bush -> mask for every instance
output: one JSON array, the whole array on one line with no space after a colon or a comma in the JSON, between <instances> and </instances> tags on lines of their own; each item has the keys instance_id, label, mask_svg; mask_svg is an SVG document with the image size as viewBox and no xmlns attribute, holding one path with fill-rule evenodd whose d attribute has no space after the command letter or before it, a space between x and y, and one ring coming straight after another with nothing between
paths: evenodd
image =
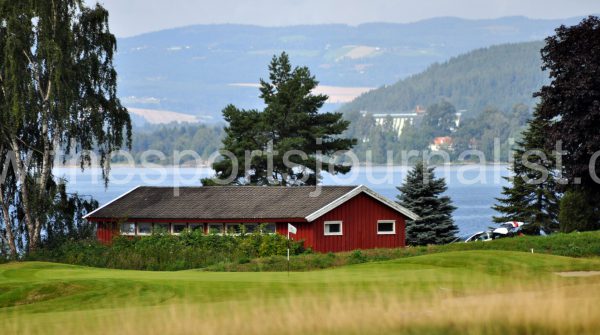
<instances>
[{"instance_id":1,"label":"bush","mask_svg":"<svg viewBox=\"0 0 600 335\"><path fill-rule=\"evenodd\" d=\"M356 250L352 252L348 258L348 264L356 264L363 263L367 261L367 258L360 250Z\"/></svg>"},{"instance_id":2,"label":"bush","mask_svg":"<svg viewBox=\"0 0 600 335\"><path fill-rule=\"evenodd\" d=\"M561 232L567 233L575 231L587 231L597 229L597 217L594 212L594 207L589 200L590 197L581 191L567 191L560 202L559 221Z\"/></svg>"},{"instance_id":3,"label":"bush","mask_svg":"<svg viewBox=\"0 0 600 335\"><path fill-rule=\"evenodd\" d=\"M114 239L111 245L105 245L95 240L85 240L81 241L69 240L57 246L51 247L43 247L28 256L27 260L35 260L56 262L88 266L125 269L168 271L207 267L212 265L233 263L242 264L247 264L257 257L282 256L287 254L288 240L283 236L275 234L271 235L256 234L228 235L205 235L201 232L196 231L173 235L159 233L141 238L134 238L121 236ZM303 241L289 241L290 253L296 255L304 252Z\"/></svg>"},{"instance_id":4,"label":"bush","mask_svg":"<svg viewBox=\"0 0 600 335\"><path fill-rule=\"evenodd\" d=\"M254 235L232 236L204 235L200 233L190 233L178 236L160 235L133 239L122 237L116 238L111 246L101 244L96 241L69 241L54 249L40 249L34 254L29 255L28 260L39 260L100 267L147 270L176 270L200 268L211 271L287 271L288 263L285 255L288 241L281 235ZM574 257L600 256L600 231L567 234L559 233L548 236L526 236L507 238L486 242L458 243L390 249L374 249L335 253L315 253L303 249L302 242L291 242L291 257L289 267L291 271L307 271L360 263L382 261L442 252L474 250L497 250L531 252ZM270 250L275 253L264 255L265 250Z\"/></svg>"},{"instance_id":5,"label":"bush","mask_svg":"<svg viewBox=\"0 0 600 335\"><path fill-rule=\"evenodd\" d=\"M573 233L567 234L559 233L546 236L521 236L510 238L505 238L487 242L455 243L444 245L434 245L389 249L356 250L351 252L331 253L305 253L291 257L290 266L291 271L307 271L368 262L384 261L408 257L445 252L475 250L499 250L529 252L533 249L535 253L542 253L572 257L587 257L600 255L600 230L595 232ZM287 271L287 261L285 257L277 256L271 257L252 259L249 263L241 264L223 263L210 266L206 270L215 271Z\"/></svg>"}]
</instances>

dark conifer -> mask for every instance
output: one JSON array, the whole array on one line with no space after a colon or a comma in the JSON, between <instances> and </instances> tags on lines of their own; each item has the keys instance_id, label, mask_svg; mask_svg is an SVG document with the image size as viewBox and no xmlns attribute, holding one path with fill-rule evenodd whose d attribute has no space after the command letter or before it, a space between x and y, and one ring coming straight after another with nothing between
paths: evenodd
<instances>
[{"instance_id":1,"label":"dark conifer","mask_svg":"<svg viewBox=\"0 0 600 335\"><path fill-rule=\"evenodd\" d=\"M411 245L444 244L453 241L458 230L452 218L452 212L456 209L452 204L451 199L447 196L442 195L447 189L446 183L444 178L435 178L434 172L434 168L428 167L421 161L410 171L403 186L397 188L402 193L397 196L397 202L401 205L409 209L418 215L420 219L407 222L406 233L407 244Z\"/></svg>"},{"instance_id":2,"label":"dark conifer","mask_svg":"<svg viewBox=\"0 0 600 335\"><path fill-rule=\"evenodd\" d=\"M540 229L549 232L558 229L557 221L559 206L557 188L558 172L555 167L555 156L545 148L548 128L548 121L542 120L536 110L533 118L529 123L528 129L523 132L523 138L519 143L513 154L514 158L512 166L513 176L504 178L511 182L510 186L503 187L503 198L497 198L498 203L492 208L501 214L493 218L495 222L520 221L526 223L526 231L532 233L538 233Z\"/></svg>"}]
</instances>

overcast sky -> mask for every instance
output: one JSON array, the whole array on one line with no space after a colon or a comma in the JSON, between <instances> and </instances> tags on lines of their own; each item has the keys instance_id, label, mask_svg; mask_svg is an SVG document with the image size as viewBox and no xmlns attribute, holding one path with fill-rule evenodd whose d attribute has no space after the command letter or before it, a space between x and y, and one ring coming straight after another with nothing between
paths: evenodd
<instances>
[{"instance_id":1,"label":"overcast sky","mask_svg":"<svg viewBox=\"0 0 600 335\"><path fill-rule=\"evenodd\" d=\"M131 36L141 33L194 24L231 23L251 24L267 26L275 26L305 24L342 23L354 25L366 22L393 22L406 23L434 17L449 16L474 19L479 18L495 18L505 16L520 15L532 18L563 18L600 13L600 0L409 0L257 0L253 1L235 0L98 0L110 11L111 31L119 37ZM85 0L89 4L95 4L97 0Z\"/></svg>"}]
</instances>

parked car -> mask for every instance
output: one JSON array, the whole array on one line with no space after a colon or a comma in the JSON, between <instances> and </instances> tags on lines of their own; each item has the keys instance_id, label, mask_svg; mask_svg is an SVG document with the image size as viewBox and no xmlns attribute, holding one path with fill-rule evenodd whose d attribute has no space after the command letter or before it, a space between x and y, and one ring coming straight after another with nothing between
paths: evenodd
<instances>
[{"instance_id":1,"label":"parked car","mask_svg":"<svg viewBox=\"0 0 600 335\"><path fill-rule=\"evenodd\" d=\"M466 243L476 241L489 241L494 239L493 234L491 231L480 231L473 234L467 235L460 237L455 240L455 242L462 242Z\"/></svg>"},{"instance_id":2,"label":"parked car","mask_svg":"<svg viewBox=\"0 0 600 335\"><path fill-rule=\"evenodd\" d=\"M496 239L515 236L520 234L520 229L524 224L523 222L511 221L509 222L501 223L498 228L491 227L486 231L480 231L472 234L466 235L458 238L453 242L462 242L466 243L476 241L490 241Z\"/></svg>"},{"instance_id":3,"label":"parked car","mask_svg":"<svg viewBox=\"0 0 600 335\"><path fill-rule=\"evenodd\" d=\"M523 222L513 221L508 221L510 222L501 223L499 228L493 229L493 233L497 235L498 235L499 238L504 237L510 237L521 234L520 233L520 231L521 227L525 224Z\"/></svg>"}]
</instances>

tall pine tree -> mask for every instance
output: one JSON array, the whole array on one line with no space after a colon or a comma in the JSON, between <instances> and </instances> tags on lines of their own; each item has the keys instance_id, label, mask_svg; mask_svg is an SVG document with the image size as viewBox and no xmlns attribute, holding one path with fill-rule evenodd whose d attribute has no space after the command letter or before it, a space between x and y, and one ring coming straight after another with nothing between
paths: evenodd
<instances>
[{"instance_id":1,"label":"tall pine tree","mask_svg":"<svg viewBox=\"0 0 600 335\"><path fill-rule=\"evenodd\" d=\"M288 56L285 52L278 56L274 56L269 66L269 81L261 80L260 85L261 98L265 104L264 110L246 110L230 105L223 110L223 116L229 125L225 129L226 136L223 142L223 151L234 155L235 159L229 156L213 164L217 180L203 180L204 185L215 185L216 181L239 185L281 185L285 186L308 185L317 185L320 179L320 169L335 173L346 173L350 171L350 166L332 161L331 158L340 152L349 150L356 144L356 140L341 136L349 127L349 121L344 120L341 113L327 112L318 112L329 97L321 94L312 94L318 83L307 67L292 67Z\"/></svg>"},{"instance_id":2,"label":"tall pine tree","mask_svg":"<svg viewBox=\"0 0 600 335\"><path fill-rule=\"evenodd\" d=\"M511 182L510 186L503 187L503 198L497 198L498 203L492 208L501 214L493 218L495 222L521 221L527 224L524 228L526 232L536 234L541 230L548 232L558 229L559 196L557 190L558 171L555 166L555 156L547 148L546 142L549 123L540 117L537 108L527 129L523 133L523 139L517 143L517 147L513 153L514 158L512 169L514 176L504 178Z\"/></svg>"},{"instance_id":3,"label":"tall pine tree","mask_svg":"<svg viewBox=\"0 0 600 335\"><path fill-rule=\"evenodd\" d=\"M409 209L418 215L420 219L407 222L406 233L407 244L411 245L444 244L453 241L458 230L452 218L452 212L457 208L452 205L451 199L447 196L441 196L447 189L446 183L444 178L435 178L433 167L427 167L423 161L419 161L409 173L403 186L397 188L402 193L397 196L397 202L401 205Z\"/></svg>"}]
</instances>

